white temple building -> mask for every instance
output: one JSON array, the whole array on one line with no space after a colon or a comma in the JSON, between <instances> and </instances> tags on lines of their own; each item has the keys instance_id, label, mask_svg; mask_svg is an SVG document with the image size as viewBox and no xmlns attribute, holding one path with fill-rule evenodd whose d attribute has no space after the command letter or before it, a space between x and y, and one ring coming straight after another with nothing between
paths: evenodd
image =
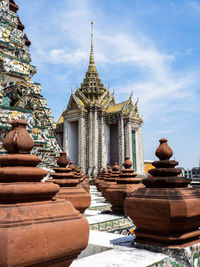
<instances>
[{"instance_id":1,"label":"white temple building","mask_svg":"<svg viewBox=\"0 0 200 267\"><path fill-rule=\"evenodd\" d=\"M105 88L100 78L95 65L93 49L93 29L91 35L91 47L89 64L86 76L80 86L75 93L72 92L66 109L60 117L56 126L56 133L64 149L67 153L69 158L83 169L84 173L90 177L95 176L101 168L113 164L117 162L121 169L125 155L130 156L135 171L139 174L144 174L144 160L143 153L142 130L142 125L143 121L140 116L138 111L137 102L133 104L131 96L124 102L116 104L114 94L109 91L109 88Z\"/></svg>"}]
</instances>

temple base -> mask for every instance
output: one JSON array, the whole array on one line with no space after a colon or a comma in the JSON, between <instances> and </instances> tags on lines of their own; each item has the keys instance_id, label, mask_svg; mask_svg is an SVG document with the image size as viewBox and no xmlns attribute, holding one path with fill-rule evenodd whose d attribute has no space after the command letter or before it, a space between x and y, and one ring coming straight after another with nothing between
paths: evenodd
<instances>
[{"instance_id":1,"label":"temple base","mask_svg":"<svg viewBox=\"0 0 200 267\"><path fill-rule=\"evenodd\" d=\"M145 232L138 229L136 230L135 231L136 237L135 242L137 243L146 244L150 245L163 247L168 248L184 248L200 242L200 230L196 230L188 233L185 233L181 235L175 234L169 234L168 232L166 236L161 234L156 233L155 235L152 233Z\"/></svg>"},{"instance_id":2,"label":"temple base","mask_svg":"<svg viewBox=\"0 0 200 267\"><path fill-rule=\"evenodd\" d=\"M169 261L171 263L176 263L178 267L178 265L186 267L195 266L199 266L194 264L198 264L200 251L200 241L199 239L199 243L193 244L189 242L187 247L186 244L177 246L175 247L161 247L160 245L156 244L154 245L149 243L149 244L141 243L145 240L141 241L140 239L135 239L134 242L134 247L138 248L142 250L147 250L156 253L160 253L164 254L169 257Z\"/></svg>"}]
</instances>

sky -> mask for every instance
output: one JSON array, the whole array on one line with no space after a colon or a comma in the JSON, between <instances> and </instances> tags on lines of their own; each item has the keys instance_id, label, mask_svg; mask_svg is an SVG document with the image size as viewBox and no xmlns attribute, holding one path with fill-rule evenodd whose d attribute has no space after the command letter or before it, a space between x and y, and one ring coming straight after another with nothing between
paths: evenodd
<instances>
[{"instance_id":1,"label":"sky","mask_svg":"<svg viewBox=\"0 0 200 267\"><path fill-rule=\"evenodd\" d=\"M139 97L138 107L143 120L143 136L144 160L156 160L155 151L159 143L159 138L168 138L168 143L174 152L172 159L179 161L179 166L186 168L199 166L200 152L200 8L200 1L186 0L75 0L15 0L19 7L18 13L22 22L25 26L25 32L32 43L31 48L32 62L37 68L37 74L31 79L42 84L42 93L47 100L47 105L52 111L55 121L66 108L72 89L75 91L82 81L88 68L90 48L90 24L92 19L94 23L94 53L96 66L102 81L106 87L110 86L111 91L115 90L115 98L118 103L124 101L133 93L132 99L134 103Z\"/></svg>"}]
</instances>

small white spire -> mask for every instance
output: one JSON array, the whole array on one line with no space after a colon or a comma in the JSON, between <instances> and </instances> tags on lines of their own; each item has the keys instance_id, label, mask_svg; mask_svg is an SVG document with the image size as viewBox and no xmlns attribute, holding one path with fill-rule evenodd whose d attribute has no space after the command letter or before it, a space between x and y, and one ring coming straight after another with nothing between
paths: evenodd
<instances>
[{"instance_id":1,"label":"small white spire","mask_svg":"<svg viewBox=\"0 0 200 267\"><path fill-rule=\"evenodd\" d=\"M88 71L92 70L96 71L96 68L94 59L94 55L93 40L93 21L91 21L91 45L90 58L88 70L90 70Z\"/></svg>"}]
</instances>

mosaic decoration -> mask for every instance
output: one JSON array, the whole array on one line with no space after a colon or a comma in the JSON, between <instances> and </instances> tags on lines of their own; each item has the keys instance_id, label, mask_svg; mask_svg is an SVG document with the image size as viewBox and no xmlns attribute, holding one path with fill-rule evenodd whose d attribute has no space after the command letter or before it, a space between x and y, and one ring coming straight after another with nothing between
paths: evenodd
<instances>
[{"instance_id":1,"label":"mosaic decoration","mask_svg":"<svg viewBox=\"0 0 200 267\"><path fill-rule=\"evenodd\" d=\"M95 210L102 211L106 211L110 210L111 212L111 205L110 204L106 204L106 205L97 206L93 206L89 207L89 210Z\"/></svg>"},{"instance_id":2,"label":"mosaic decoration","mask_svg":"<svg viewBox=\"0 0 200 267\"><path fill-rule=\"evenodd\" d=\"M41 94L41 85L30 80L36 72L35 66L31 65L31 56L29 52L29 47L31 43L24 32L24 27L17 14L18 6L13 1L5 0L1 0L0 3L0 145L2 148L2 141L7 132L10 128L9 121L14 119L23 118L28 122L28 130L31 134L35 142L35 146L32 152L33 153L42 158L41 166L48 168L55 166L55 160L61 150L54 133L54 121L51 115L51 109L48 108L46 99ZM6 152L2 149L0 153L4 153Z\"/></svg>"},{"instance_id":3,"label":"mosaic decoration","mask_svg":"<svg viewBox=\"0 0 200 267\"><path fill-rule=\"evenodd\" d=\"M115 228L117 230L119 227L130 226L130 220L124 217L120 218L112 220L107 221L94 224L90 224L90 230L107 231L112 229L112 232Z\"/></svg>"},{"instance_id":4,"label":"mosaic decoration","mask_svg":"<svg viewBox=\"0 0 200 267\"><path fill-rule=\"evenodd\" d=\"M134 246L137 247L159 253L162 253L169 257L168 258L168 259L152 265L150 266L157 267L190 267L188 266L199 267L200 265L200 243L194 244L184 248L172 248L158 247L150 245L144 244L139 244L134 242Z\"/></svg>"},{"instance_id":5,"label":"mosaic decoration","mask_svg":"<svg viewBox=\"0 0 200 267\"><path fill-rule=\"evenodd\" d=\"M90 224L90 230L102 231L106 231L106 232L124 235L130 236L128 235L134 235L134 231L135 227L133 224L132 220L128 217L122 216L116 216L116 218L112 219ZM94 204L87 209L89 210L98 211L99 216L100 215L104 214L109 215L109 214L113 215L113 213L111 210L111 206L109 203L105 203L105 205L98 205ZM103 203L101 202L106 200L103 198L102 193L98 192L95 185L90 187L90 191L92 198L93 199L94 199L96 203ZM97 199L96 196L101 197L100 199ZM98 215L97 214L93 215L98 217Z\"/></svg>"}]
</instances>

